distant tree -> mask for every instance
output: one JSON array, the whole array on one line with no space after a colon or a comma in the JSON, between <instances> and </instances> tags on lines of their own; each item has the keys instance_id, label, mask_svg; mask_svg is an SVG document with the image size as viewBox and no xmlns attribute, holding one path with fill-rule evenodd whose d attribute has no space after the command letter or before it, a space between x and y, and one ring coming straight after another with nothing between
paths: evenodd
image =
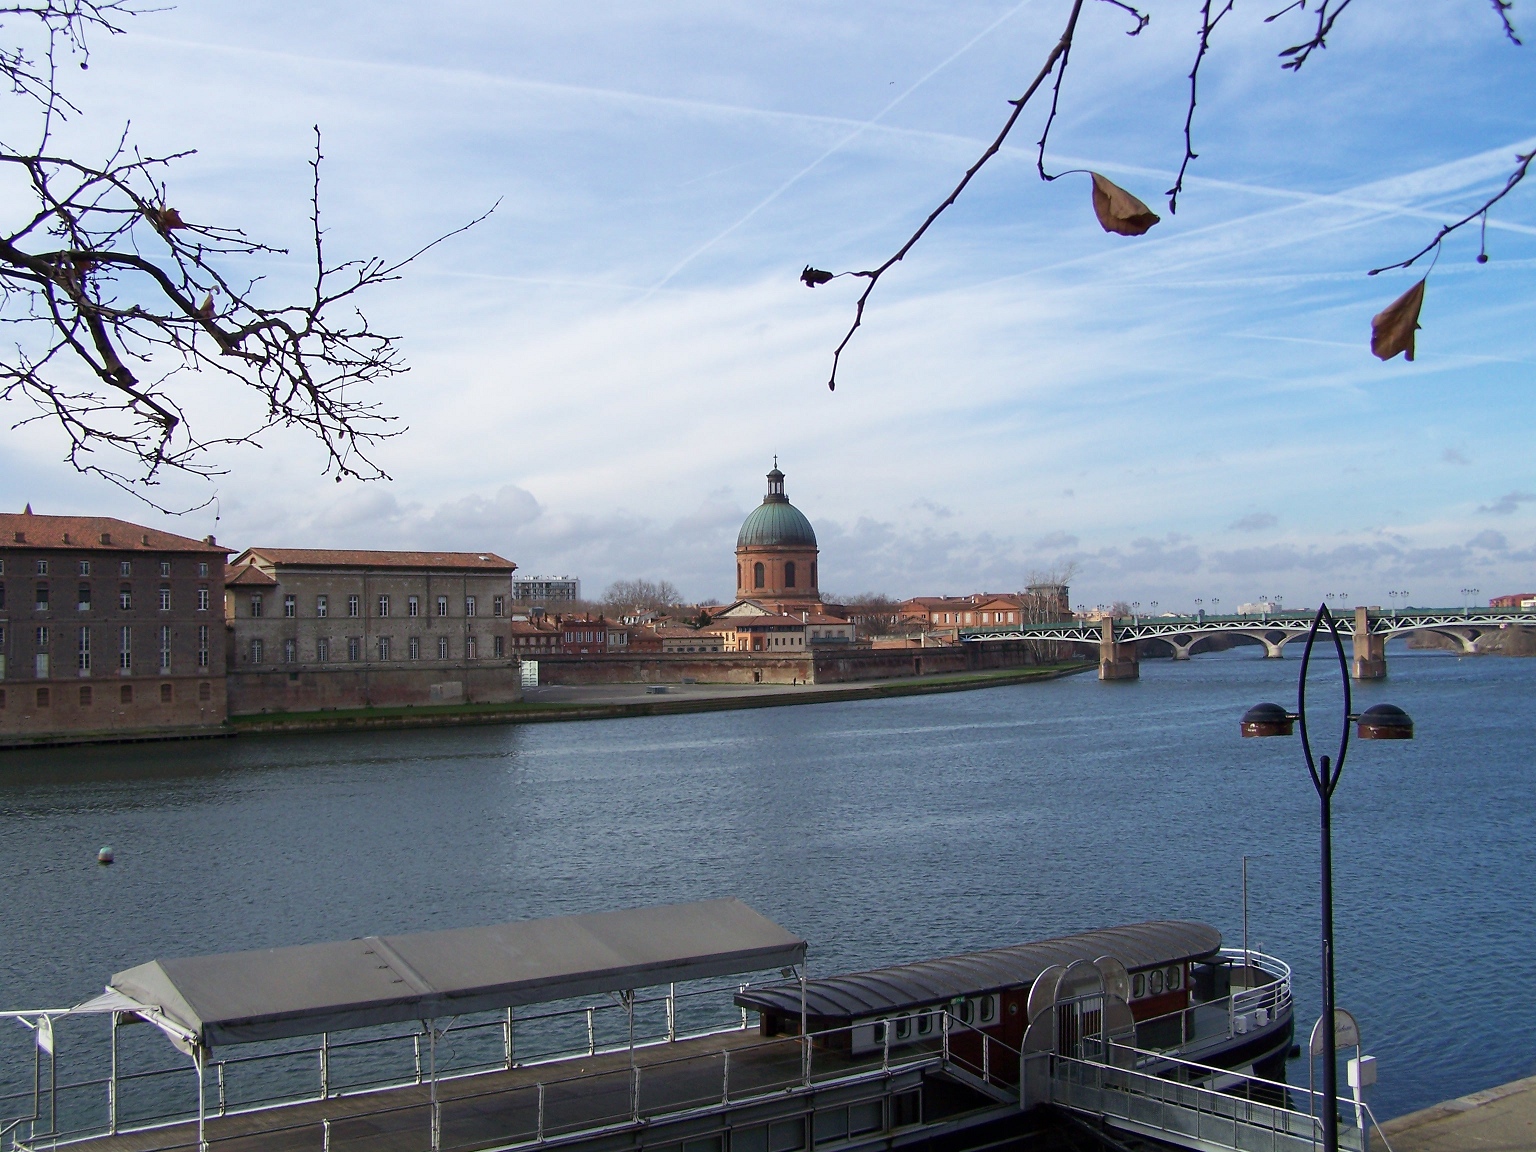
<instances>
[{"instance_id":1,"label":"distant tree","mask_svg":"<svg viewBox=\"0 0 1536 1152\"><path fill-rule=\"evenodd\" d=\"M213 449L255 441L272 428L299 428L316 438L325 454L325 472L367 480L384 476L367 452L401 430L368 396L368 386L406 370L396 337L376 331L360 310L360 297L373 287L398 279L403 269L440 239L400 260L375 257L337 262L325 251L320 215L320 134L315 130L304 289L295 300L277 299L251 271L253 260L288 254L235 228L202 221L172 199L167 180L172 163L192 154L142 155L123 134L107 156L89 160L53 150L59 123L80 111L60 90L61 69L71 60L88 66L87 35L120 35L125 19L141 11L132 0L23 0L0 6L0 23L10 40L0 42L0 79L9 83L12 99L33 105L38 127L30 143L0 142L0 176L6 193L0 215L0 319L10 335L0 356L0 399L36 409L16 425L45 421L65 433L69 464L141 497L168 471L207 477L218 472ZM190 428L179 395L217 398L220 383L255 392L264 410L254 423L209 440Z\"/></svg>"},{"instance_id":2,"label":"distant tree","mask_svg":"<svg viewBox=\"0 0 1536 1152\"><path fill-rule=\"evenodd\" d=\"M859 635L864 636L888 635L898 631L898 602L888 595L881 593L866 592L843 598L827 598L832 602L841 604L855 624Z\"/></svg>"},{"instance_id":3,"label":"distant tree","mask_svg":"<svg viewBox=\"0 0 1536 1152\"><path fill-rule=\"evenodd\" d=\"M648 611L660 610L679 604L682 598L676 587L667 580L653 581L642 579L614 581L604 592L602 603L608 610L618 613L635 610Z\"/></svg>"}]
</instances>

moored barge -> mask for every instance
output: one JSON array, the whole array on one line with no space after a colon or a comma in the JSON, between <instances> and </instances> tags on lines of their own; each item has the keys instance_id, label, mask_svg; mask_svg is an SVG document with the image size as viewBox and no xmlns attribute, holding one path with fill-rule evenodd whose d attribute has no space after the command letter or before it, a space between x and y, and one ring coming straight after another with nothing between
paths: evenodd
<instances>
[{"instance_id":1,"label":"moored barge","mask_svg":"<svg viewBox=\"0 0 1536 1152\"><path fill-rule=\"evenodd\" d=\"M1289 968L1275 958L1225 949L1215 928L1189 920L1142 923L840 976L810 977L806 942L733 899L472 928L151 962L115 975L102 995L72 1008L6 1012L29 1030L19 1078L11 1067L0 1109L0 1141L21 1152L67 1145L92 1152L281 1152L354 1148L385 1152L484 1152L564 1146L587 1152L858 1152L961 1140L990 1125L1017 1134L1038 1126L1054 1066L1073 1063L1205 1086L1248 1073L1279 1081L1293 1033ZM124 1027L148 1022L183 1055L180 1066L130 1070L125 1054L151 1058L150 1030ZM59 1076L69 1052L104 1066ZM92 1044L80 1025L106 1020L107 1042Z\"/></svg>"}]
</instances>

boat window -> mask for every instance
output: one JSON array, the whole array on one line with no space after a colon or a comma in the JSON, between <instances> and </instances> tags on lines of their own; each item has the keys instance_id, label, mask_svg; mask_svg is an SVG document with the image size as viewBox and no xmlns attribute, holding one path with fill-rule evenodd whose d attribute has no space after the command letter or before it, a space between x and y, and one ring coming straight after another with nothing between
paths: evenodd
<instances>
[{"instance_id":1,"label":"boat window","mask_svg":"<svg viewBox=\"0 0 1536 1152\"><path fill-rule=\"evenodd\" d=\"M1164 974L1162 969L1157 969L1150 972L1149 985L1150 995L1157 995L1163 992L1164 988Z\"/></svg>"},{"instance_id":2,"label":"boat window","mask_svg":"<svg viewBox=\"0 0 1536 1152\"><path fill-rule=\"evenodd\" d=\"M903 1014L896 1017L896 1023L895 1036L898 1041L905 1040L911 1036L911 1017L907 1015Z\"/></svg>"},{"instance_id":3,"label":"boat window","mask_svg":"<svg viewBox=\"0 0 1536 1152\"><path fill-rule=\"evenodd\" d=\"M730 1144L731 1152L767 1152L767 1129L765 1125L733 1129L730 1133Z\"/></svg>"},{"instance_id":4,"label":"boat window","mask_svg":"<svg viewBox=\"0 0 1536 1152\"><path fill-rule=\"evenodd\" d=\"M682 1152L723 1152L721 1134L697 1138L685 1141L682 1146Z\"/></svg>"},{"instance_id":5,"label":"boat window","mask_svg":"<svg viewBox=\"0 0 1536 1152\"><path fill-rule=\"evenodd\" d=\"M995 1021L997 1014L997 996L988 994L980 999L980 1005L979 1020L984 1023Z\"/></svg>"},{"instance_id":6,"label":"boat window","mask_svg":"<svg viewBox=\"0 0 1536 1152\"><path fill-rule=\"evenodd\" d=\"M876 1021L872 1026L873 1042L877 1044L884 1044L886 1036L886 1023L883 1021Z\"/></svg>"},{"instance_id":7,"label":"boat window","mask_svg":"<svg viewBox=\"0 0 1536 1152\"><path fill-rule=\"evenodd\" d=\"M1142 972L1137 972L1132 976L1131 989L1131 993L1132 999L1138 999L1143 998L1146 994L1146 975Z\"/></svg>"},{"instance_id":8,"label":"boat window","mask_svg":"<svg viewBox=\"0 0 1536 1152\"><path fill-rule=\"evenodd\" d=\"M805 1135L803 1118L798 1117L772 1123L769 1128L769 1152L793 1152L805 1146Z\"/></svg>"},{"instance_id":9,"label":"boat window","mask_svg":"<svg viewBox=\"0 0 1536 1152\"><path fill-rule=\"evenodd\" d=\"M882 1100L873 1100L851 1105L849 1109L849 1136L855 1136L867 1132L880 1130L884 1126L883 1105Z\"/></svg>"},{"instance_id":10,"label":"boat window","mask_svg":"<svg viewBox=\"0 0 1536 1152\"><path fill-rule=\"evenodd\" d=\"M1167 971L1167 986L1170 991L1177 991L1181 989L1183 984L1183 977L1182 966L1171 966Z\"/></svg>"},{"instance_id":11,"label":"boat window","mask_svg":"<svg viewBox=\"0 0 1536 1152\"><path fill-rule=\"evenodd\" d=\"M933 1015L929 1012L921 1012L917 1018L917 1031L919 1035L927 1035L932 1032L933 1024Z\"/></svg>"},{"instance_id":12,"label":"boat window","mask_svg":"<svg viewBox=\"0 0 1536 1152\"><path fill-rule=\"evenodd\" d=\"M967 999L962 1001L959 1006L958 1016L961 1022L968 1025L972 1023L974 1016L974 1011L975 1001Z\"/></svg>"}]
</instances>

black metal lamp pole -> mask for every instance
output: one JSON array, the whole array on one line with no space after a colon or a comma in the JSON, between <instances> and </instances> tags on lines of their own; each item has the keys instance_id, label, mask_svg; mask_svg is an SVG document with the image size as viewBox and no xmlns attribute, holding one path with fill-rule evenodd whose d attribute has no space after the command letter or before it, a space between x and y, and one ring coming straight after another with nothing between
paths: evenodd
<instances>
[{"instance_id":1,"label":"black metal lamp pole","mask_svg":"<svg viewBox=\"0 0 1536 1152\"><path fill-rule=\"evenodd\" d=\"M1318 609L1305 643L1299 676L1297 709L1294 714L1271 702L1254 706L1241 719L1241 734L1246 737L1292 735L1295 721L1300 721L1302 745L1309 772L1320 802L1321 910L1321 953L1323 982L1323 1026L1325 1042L1323 1140L1324 1152L1338 1152L1338 1135L1333 908L1331 843L1331 798L1337 786L1348 749L1351 723L1358 724L1357 735L1363 739L1412 739L1413 723L1406 713L1390 704L1379 704L1358 715L1352 712L1350 671L1334 619L1325 602ZM1317 636L1324 624L1335 650L1344 691L1344 718L1336 756L1314 759L1308 731L1305 700L1308 668Z\"/></svg>"}]
</instances>

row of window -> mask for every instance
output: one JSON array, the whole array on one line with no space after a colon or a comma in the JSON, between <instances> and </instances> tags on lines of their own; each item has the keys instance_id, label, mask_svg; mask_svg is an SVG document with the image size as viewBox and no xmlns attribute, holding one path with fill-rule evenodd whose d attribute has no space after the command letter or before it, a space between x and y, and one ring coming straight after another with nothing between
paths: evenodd
<instances>
[{"instance_id":1,"label":"row of window","mask_svg":"<svg viewBox=\"0 0 1536 1152\"><path fill-rule=\"evenodd\" d=\"M399 658L390 636L380 636L375 639L377 659L383 661ZM281 663L299 663L299 641L289 637L281 642ZM249 661L254 664L266 663L266 645L262 637L249 640ZM353 663L362 659L363 641L362 637L348 637L345 641L346 660ZM315 642L315 660L319 663L329 663L333 658L330 638L318 638ZM418 660L422 658L421 636L407 637L405 659ZM478 637L471 635L465 638L464 657L469 660L478 659ZM437 659L444 660L450 659L450 642L448 637L442 635L436 639ZM504 657L506 648L504 636L493 636L493 657Z\"/></svg>"},{"instance_id":2,"label":"row of window","mask_svg":"<svg viewBox=\"0 0 1536 1152\"><path fill-rule=\"evenodd\" d=\"M931 1007L907 1012L901 1012L873 1021L873 1044L880 1045L885 1043L885 1029L890 1028L890 1041L892 1045L908 1043L931 1036L942 1030L942 1017L946 1009L942 1007ZM997 993L965 998L949 1006L949 1011L963 1024L985 1027L996 1023L999 1017L1000 998Z\"/></svg>"},{"instance_id":3,"label":"row of window","mask_svg":"<svg viewBox=\"0 0 1536 1152\"><path fill-rule=\"evenodd\" d=\"M76 561L76 574L82 577L91 576L93 571L93 561L86 559ZM48 559L41 558L34 561L34 571L36 576L49 576L51 563ZM130 560L118 561L118 574L122 577L130 577L133 573L133 564ZM162 560L158 564L158 575L163 578L172 577L172 561ZM197 562L196 573L199 578L207 578L210 574L209 562ZM5 574L5 561L0 558L0 576Z\"/></svg>"},{"instance_id":4,"label":"row of window","mask_svg":"<svg viewBox=\"0 0 1536 1152\"><path fill-rule=\"evenodd\" d=\"M34 637L36 650L33 659L33 675L39 679L47 679L52 675L51 652L53 628L46 625L36 627ZM100 631L88 626L77 628L75 637L76 673L89 676L94 669L95 643L93 632ZM135 628L125 624L117 629L116 667L120 673L130 674L134 668ZM163 625L154 630L156 644L150 649L158 655L156 667L162 674L172 671L172 627ZM197 668L209 668L211 629L206 624L198 627ZM0 652L0 680L6 676L5 656ZM4 647L4 629L0 627L0 648Z\"/></svg>"},{"instance_id":5,"label":"row of window","mask_svg":"<svg viewBox=\"0 0 1536 1152\"><path fill-rule=\"evenodd\" d=\"M78 704L83 707L91 707L97 702L93 685L81 685L78 689ZM54 693L50 687L41 686L35 689L36 706L40 708L51 707ZM162 682L159 686L159 703L170 704L175 702L174 684ZM118 699L120 704L132 704L135 698L134 685L125 683L119 686ZM209 702L212 698L212 686L210 682L199 682L197 696L198 702ZM7 690L0 687L0 710L7 707Z\"/></svg>"},{"instance_id":6,"label":"row of window","mask_svg":"<svg viewBox=\"0 0 1536 1152\"><path fill-rule=\"evenodd\" d=\"M386 593L376 597L375 614L380 618L392 615L392 597ZM258 619L264 615L264 593L253 591L250 595L250 616ZM354 594L347 597L347 616L353 619L362 615L362 596ZM406 616L414 618L421 615L421 597L409 594L406 598ZM283 614L285 618L297 618L298 612L296 596L290 594L283 597ZM317 618L329 618L329 595L316 595L315 614ZM471 618L478 614L477 597L467 595L464 600L464 615ZM436 616L448 617L450 598L439 595L436 599ZM493 615L497 617L505 616L505 596L497 595L493 597Z\"/></svg>"},{"instance_id":7,"label":"row of window","mask_svg":"<svg viewBox=\"0 0 1536 1152\"><path fill-rule=\"evenodd\" d=\"M1182 990L1184 973L1181 965L1172 965L1163 968L1141 971L1131 974L1131 999L1136 1000L1169 992Z\"/></svg>"},{"instance_id":8,"label":"row of window","mask_svg":"<svg viewBox=\"0 0 1536 1152\"><path fill-rule=\"evenodd\" d=\"M38 583L35 588L35 610L41 612L50 610L51 600L50 584ZM93 606L93 590L90 584L79 584L77 590L77 611L84 612L91 611ZM132 585L122 585L118 591L118 607L122 610L132 610L134 601ZM162 585L157 591L158 611L167 612L172 608L171 587ZM207 586L200 586L197 590L197 611L208 611L210 606L210 592ZM4 609L6 605L4 584L0 582L0 609Z\"/></svg>"},{"instance_id":9,"label":"row of window","mask_svg":"<svg viewBox=\"0 0 1536 1152\"><path fill-rule=\"evenodd\" d=\"M792 589L797 587L797 562L789 561L783 564L783 588ZM762 589L766 587L766 570L764 562L754 562L753 567L753 588ZM810 585L814 587L816 580L816 564L813 560L810 567ZM738 564L738 586L742 586L742 566Z\"/></svg>"}]
</instances>

